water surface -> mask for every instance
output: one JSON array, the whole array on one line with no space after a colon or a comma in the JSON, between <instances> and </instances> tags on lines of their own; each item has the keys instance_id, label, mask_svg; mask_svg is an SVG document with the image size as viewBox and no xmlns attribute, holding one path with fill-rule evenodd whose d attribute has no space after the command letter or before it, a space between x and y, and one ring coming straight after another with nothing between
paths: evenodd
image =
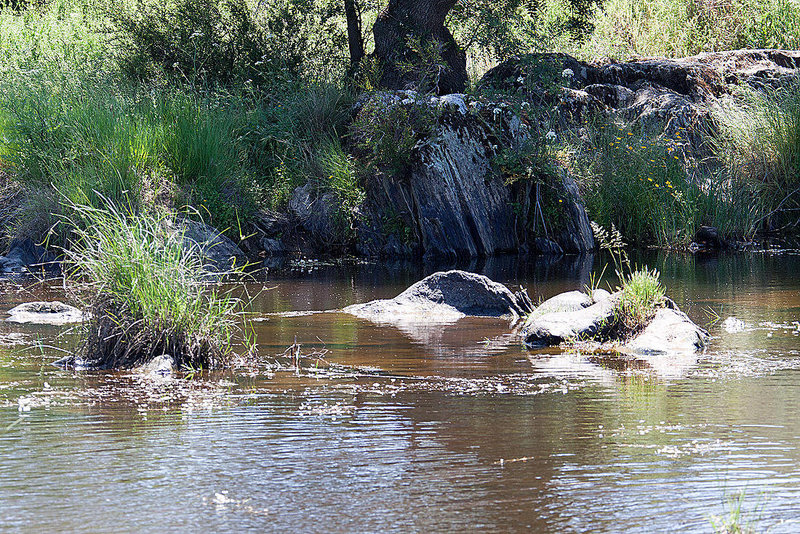
<instances>
[{"instance_id":1,"label":"water surface","mask_svg":"<svg viewBox=\"0 0 800 534\"><path fill-rule=\"evenodd\" d=\"M246 287L255 297L260 362L247 368L188 380L154 382L126 373L73 373L49 364L76 346L78 334L59 327L38 327L0 323L0 529L4 531L145 532L182 531L502 531L523 530L586 532L710 531L709 517L727 512L726 499L744 490L744 508L764 531L800 531L800 371L800 288L800 255L707 256L651 255L636 259L659 269L673 299L698 323L735 316L746 323L743 331L728 334L720 321L708 327L714 337L708 350L694 358L622 360L557 351L526 352L510 335L509 321L468 318L451 325L376 325L332 310L352 303L393 296L434 268L420 265L366 265L271 271ZM495 259L466 266L511 286L524 285L535 300L589 284L589 273L602 269L602 260L568 258L556 263ZM6 283L0 293L0 311L35 298L65 298L59 281L30 287ZM274 362L292 363L279 355L296 340L301 345L303 373L275 370Z\"/></svg>"}]
</instances>

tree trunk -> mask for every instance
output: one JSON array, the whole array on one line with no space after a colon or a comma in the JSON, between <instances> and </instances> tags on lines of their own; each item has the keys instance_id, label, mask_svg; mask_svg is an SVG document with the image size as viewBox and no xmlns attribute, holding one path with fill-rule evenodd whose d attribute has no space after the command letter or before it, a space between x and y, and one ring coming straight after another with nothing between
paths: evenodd
<instances>
[{"instance_id":1,"label":"tree trunk","mask_svg":"<svg viewBox=\"0 0 800 534\"><path fill-rule=\"evenodd\" d=\"M350 59L350 66L348 72L350 79L354 76L358 67L364 56L364 47L361 29L361 24L360 15L357 9L356 0L344 0L344 5L346 17L348 40Z\"/></svg>"},{"instance_id":2,"label":"tree trunk","mask_svg":"<svg viewBox=\"0 0 800 534\"><path fill-rule=\"evenodd\" d=\"M466 57L444 25L447 14L454 6L457 0L389 0L389 4L379 15L373 27L375 43L375 55L382 69L381 85L391 89L404 89L409 88L435 91L439 94L461 92L465 89L467 80Z\"/></svg>"}]
</instances>

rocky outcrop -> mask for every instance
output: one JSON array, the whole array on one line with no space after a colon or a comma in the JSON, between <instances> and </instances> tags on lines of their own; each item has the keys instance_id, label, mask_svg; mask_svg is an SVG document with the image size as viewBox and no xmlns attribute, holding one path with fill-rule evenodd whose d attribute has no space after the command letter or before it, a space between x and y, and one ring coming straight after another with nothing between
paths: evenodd
<instances>
[{"instance_id":1,"label":"rocky outcrop","mask_svg":"<svg viewBox=\"0 0 800 534\"><path fill-rule=\"evenodd\" d=\"M554 192L552 212L547 214L546 225L540 225L539 234L531 230L532 207L537 201L531 197L537 192L532 181L510 184L495 163L506 142L522 146L530 136L530 127L508 105L488 103L463 95L453 94L442 97L427 97L406 91L376 95L388 107L407 108L409 114L418 106L434 109L435 133L419 142L404 172L388 172L377 175L369 181L363 223L358 229L358 251L364 255L387 257L405 253L453 259L532 250L541 253L576 253L594 249L594 239L576 184L566 172L545 178L542 169L531 168L529 173L549 182L546 189ZM548 240L536 242L537 237Z\"/></svg>"},{"instance_id":2,"label":"rocky outcrop","mask_svg":"<svg viewBox=\"0 0 800 534\"><path fill-rule=\"evenodd\" d=\"M567 343L592 342L596 351L606 352L620 352L646 356L669 354L693 353L705 347L709 334L690 320L687 315L679 310L671 300L667 299L663 307L657 309L648 324L629 340L624 337L626 333L619 330L618 311L619 293L612 294L601 290L593 292L593 299L577 291L560 294L544 302L529 315L520 332L526 346L532 350Z\"/></svg>"},{"instance_id":3,"label":"rocky outcrop","mask_svg":"<svg viewBox=\"0 0 800 534\"><path fill-rule=\"evenodd\" d=\"M707 121L711 108L719 98L730 93L732 86L742 83L755 87L780 86L795 78L800 66L800 51L772 50L738 50L703 54L679 59L651 58L619 63L590 63L579 61L565 54L534 54L513 58L490 70L481 80L479 87L521 94L535 100L543 100L555 106L564 127L575 127L593 111L603 111L628 123L640 124L649 129L671 134L680 134L691 157L702 157L707 152L700 135L703 128L711 126ZM531 80L543 78L544 71L554 83L549 86Z\"/></svg>"},{"instance_id":4,"label":"rocky outcrop","mask_svg":"<svg viewBox=\"0 0 800 534\"><path fill-rule=\"evenodd\" d=\"M528 313L531 309L530 300L524 291L513 293L505 286L481 275L455 270L433 274L414 284L393 299L376 300L363 304L356 304L344 308L344 312L379 323L413 320L439 322L451 322L467 316L490 317L517 317Z\"/></svg>"},{"instance_id":5,"label":"rocky outcrop","mask_svg":"<svg viewBox=\"0 0 800 534\"><path fill-rule=\"evenodd\" d=\"M61 325L81 322L88 318L88 314L86 314L79 309L58 301L47 302L37 301L18 305L7 312L9 316L6 321L18 323L46 324L53 325Z\"/></svg>"}]
</instances>

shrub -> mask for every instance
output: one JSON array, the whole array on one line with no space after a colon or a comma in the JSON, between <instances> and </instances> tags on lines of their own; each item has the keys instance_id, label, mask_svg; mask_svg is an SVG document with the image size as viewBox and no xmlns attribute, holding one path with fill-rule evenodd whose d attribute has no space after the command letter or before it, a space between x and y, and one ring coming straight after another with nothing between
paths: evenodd
<instances>
[{"instance_id":1,"label":"shrub","mask_svg":"<svg viewBox=\"0 0 800 534\"><path fill-rule=\"evenodd\" d=\"M244 0L179 0L173 3L168 3L145 0L125 9L111 11L111 15L120 52L119 62L123 72L138 79L149 79L163 72L197 87L251 81L257 85L279 81L299 75L306 39L300 30L299 14L288 3L283 10L261 24Z\"/></svg>"},{"instance_id":2,"label":"shrub","mask_svg":"<svg viewBox=\"0 0 800 534\"><path fill-rule=\"evenodd\" d=\"M161 354L170 354L179 367L219 367L229 365L234 357L232 345L241 332L240 325L242 301L205 283L200 255L185 246L182 232L167 230L176 224L167 224L167 216L152 213L136 214L109 203L106 209L74 204L71 208L90 224L71 227L75 237L72 247L64 252L72 268L71 277L89 284L89 307L92 314L88 328L88 337L83 349L84 357L90 367L109 368L125 368L143 364Z\"/></svg>"}]
</instances>

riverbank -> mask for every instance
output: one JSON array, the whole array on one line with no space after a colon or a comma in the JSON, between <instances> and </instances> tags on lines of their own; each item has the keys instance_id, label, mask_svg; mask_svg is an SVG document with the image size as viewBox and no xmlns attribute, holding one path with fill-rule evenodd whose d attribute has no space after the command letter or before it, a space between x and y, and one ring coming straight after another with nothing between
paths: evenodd
<instances>
[{"instance_id":1,"label":"riverbank","mask_svg":"<svg viewBox=\"0 0 800 534\"><path fill-rule=\"evenodd\" d=\"M380 91L368 83L345 83L341 77L309 77L302 58L259 30L237 45L225 33L161 35L133 11L99 26L104 10L67 3L1 13L2 24L27 47L2 44L9 51L0 67L0 165L3 247L9 271L19 270L19 252L12 244L46 243L52 254L71 244L64 218L82 224L70 205L102 206L106 199L138 215L162 211L183 212L210 225L209 235L223 233L229 256L246 255L253 260L298 257L424 258L449 260L505 254L576 254L595 248L591 220L610 233L614 227L628 244L666 248L725 247L797 239L800 188L796 174L799 90L796 80L799 53L785 50L740 50L687 57L585 62L564 54L517 55L476 76L467 93L438 96L420 91ZM212 10L186 19L213 27L234 12ZM207 56L202 68L177 52L189 44ZM157 50L176 52L175 62L166 66ZM209 52L229 49L241 52L239 59ZM174 12L154 10L152 25ZM249 64L244 60L259 46L262 58Z\"/></svg>"}]
</instances>

